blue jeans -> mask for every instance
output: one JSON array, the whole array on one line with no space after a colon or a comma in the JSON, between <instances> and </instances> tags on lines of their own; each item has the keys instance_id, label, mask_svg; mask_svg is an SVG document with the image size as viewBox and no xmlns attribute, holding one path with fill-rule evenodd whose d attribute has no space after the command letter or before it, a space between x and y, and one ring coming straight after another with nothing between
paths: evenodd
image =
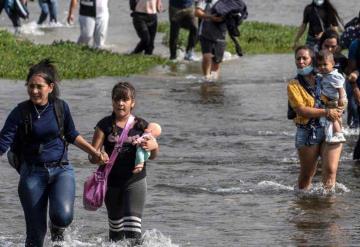
<instances>
[{"instance_id":1,"label":"blue jeans","mask_svg":"<svg viewBox=\"0 0 360 247\"><path fill-rule=\"evenodd\" d=\"M358 128L359 126L359 113L358 106L354 97L352 87L348 81L346 81L345 87L347 95L348 100L347 113L347 125L351 128Z\"/></svg>"},{"instance_id":2,"label":"blue jeans","mask_svg":"<svg viewBox=\"0 0 360 247\"><path fill-rule=\"evenodd\" d=\"M32 246L41 247L43 244L47 229L47 214L48 202L49 204L49 216L53 227L57 233L59 229L63 229L69 225L73 219L73 212L75 196L75 183L74 172L71 164L52 168L40 167L29 164L22 164L20 172L20 179L18 189L20 200L24 211L26 224L26 242L25 246Z\"/></svg>"},{"instance_id":3,"label":"blue jeans","mask_svg":"<svg viewBox=\"0 0 360 247\"><path fill-rule=\"evenodd\" d=\"M42 24L46 19L49 14L50 14L50 22L57 22L57 14L58 4L57 0L39 0L39 4L41 9L41 13L39 19L37 23L40 24Z\"/></svg>"}]
</instances>

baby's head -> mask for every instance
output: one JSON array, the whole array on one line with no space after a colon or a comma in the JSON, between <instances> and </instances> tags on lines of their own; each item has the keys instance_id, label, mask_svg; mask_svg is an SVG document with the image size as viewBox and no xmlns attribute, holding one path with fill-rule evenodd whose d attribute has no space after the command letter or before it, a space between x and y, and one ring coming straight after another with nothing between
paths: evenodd
<instances>
[{"instance_id":1,"label":"baby's head","mask_svg":"<svg viewBox=\"0 0 360 247\"><path fill-rule=\"evenodd\" d=\"M152 136L157 137L161 135L161 126L159 124L152 122L151 123L150 122L145 130L146 133L151 133Z\"/></svg>"},{"instance_id":2,"label":"baby's head","mask_svg":"<svg viewBox=\"0 0 360 247\"><path fill-rule=\"evenodd\" d=\"M322 50L317 54L316 59L316 63L318 71L322 74L327 74L333 71L335 63L333 54L327 50Z\"/></svg>"}]
</instances>

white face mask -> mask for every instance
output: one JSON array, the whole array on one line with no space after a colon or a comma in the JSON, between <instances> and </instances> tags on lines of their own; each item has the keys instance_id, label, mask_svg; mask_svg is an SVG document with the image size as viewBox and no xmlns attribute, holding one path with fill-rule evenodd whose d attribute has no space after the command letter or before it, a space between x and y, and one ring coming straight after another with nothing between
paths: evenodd
<instances>
[{"instance_id":1,"label":"white face mask","mask_svg":"<svg viewBox=\"0 0 360 247\"><path fill-rule=\"evenodd\" d=\"M324 1L325 0L315 0L313 1L315 5L319 6L323 5Z\"/></svg>"}]
</instances>

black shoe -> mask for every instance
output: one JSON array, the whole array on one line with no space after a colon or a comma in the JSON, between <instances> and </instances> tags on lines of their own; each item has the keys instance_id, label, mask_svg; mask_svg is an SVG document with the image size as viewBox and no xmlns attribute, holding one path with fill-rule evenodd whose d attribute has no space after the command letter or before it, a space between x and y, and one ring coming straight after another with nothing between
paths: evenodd
<instances>
[{"instance_id":1,"label":"black shoe","mask_svg":"<svg viewBox=\"0 0 360 247\"><path fill-rule=\"evenodd\" d=\"M64 234L65 228L57 227L50 223L50 229L51 237L51 241L56 242L60 241L64 241Z\"/></svg>"}]
</instances>

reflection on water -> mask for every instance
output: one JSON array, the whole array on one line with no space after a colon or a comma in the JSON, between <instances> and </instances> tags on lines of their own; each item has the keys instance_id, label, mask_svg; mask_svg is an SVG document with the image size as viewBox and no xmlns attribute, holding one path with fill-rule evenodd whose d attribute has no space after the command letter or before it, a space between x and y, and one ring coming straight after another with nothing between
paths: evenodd
<instances>
[{"instance_id":1,"label":"reflection on water","mask_svg":"<svg viewBox=\"0 0 360 247\"><path fill-rule=\"evenodd\" d=\"M341 200L340 200L334 196L325 196L327 197L307 198L297 198L293 203L294 217L289 221L294 224L297 230L292 238L295 240L298 246L321 245L325 242L330 243L331 246L348 246L351 241L340 221L345 216L343 212L347 209L339 209L337 204L342 204Z\"/></svg>"},{"instance_id":2,"label":"reflection on water","mask_svg":"<svg viewBox=\"0 0 360 247\"><path fill-rule=\"evenodd\" d=\"M223 104L224 102L224 90L221 82L205 82L200 85L200 89L201 101L203 104Z\"/></svg>"}]
</instances>

